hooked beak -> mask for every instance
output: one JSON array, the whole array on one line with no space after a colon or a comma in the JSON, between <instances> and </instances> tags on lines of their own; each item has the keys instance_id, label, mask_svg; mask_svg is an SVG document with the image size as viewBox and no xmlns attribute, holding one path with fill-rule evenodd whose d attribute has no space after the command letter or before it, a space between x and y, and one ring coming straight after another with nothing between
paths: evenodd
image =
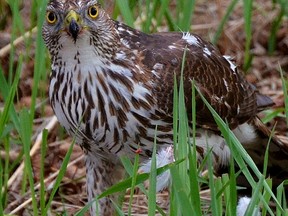
<instances>
[{"instance_id":1,"label":"hooked beak","mask_svg":"<svg viewBox=\"0 0 288 216\"><path fill-rule=\"evenodd\" d=\"M78 13L77 14L74 10L70 10L65 19L65 23L66 31L67 31L69 35L71 35L74 40L75 43L76 41L78 36L81 29L82 24L81 19Z\"/></svg>"}]
</instances>

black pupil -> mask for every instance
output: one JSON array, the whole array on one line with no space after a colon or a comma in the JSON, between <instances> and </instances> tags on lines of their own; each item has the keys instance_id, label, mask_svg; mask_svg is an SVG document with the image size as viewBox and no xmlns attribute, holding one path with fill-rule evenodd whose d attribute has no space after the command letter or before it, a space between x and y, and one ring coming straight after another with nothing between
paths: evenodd
<instances>
[{"instance_id":1,"label":"black pupil","mask_svg":"<svg viewBox=\"0 0 288 216\"><path fill-rule=\"evenodd\" d=\"M92 16L96 16L97 12L97 9L95 7L91 7L90 10L90 15Z\"/></svg>"},{"instance_id":2,"label":"black pupil","mask_svg":"<svg viewBox=\"0 0 288 216\"><path fill-rule=\"evenodd\" d=\"M54 21L55 20L55 16L53 12L51 12L48 14L48 18L50 21Z\"/></svg>"}]
</instances>

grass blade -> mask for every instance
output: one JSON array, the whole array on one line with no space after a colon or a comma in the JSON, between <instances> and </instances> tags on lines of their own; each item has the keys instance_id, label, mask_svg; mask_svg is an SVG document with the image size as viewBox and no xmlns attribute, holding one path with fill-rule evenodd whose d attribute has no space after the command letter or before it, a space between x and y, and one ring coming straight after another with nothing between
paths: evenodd
<instances>
[{"instance_id":1,"label":"grass blade","mask_svg":"<svg viewBox=\"0 0 288 216\"><path fill-rule=\"evenodd\" d=\"M185 47L183 54L180 78L178 104L179 104L178 109L179 124L178 135L178 142L174 144L174 149L175 159L186 158L188 155L188 139L189 135L188 124L185 100L184 85L183 75L184 71L186 55L186 49ZM183 182L188 182L187 167L187 163L183 163L179 165L179 173Z\"/></svg>"},{"instance_id":2,"label":"grass blade","mask_svg":"<svg viewBox=\"0 0 288 216\"><path fill-rule=\"evenodd\" d=\"M2 136L4 129L4 128L8 119L9 114L11 111L11 109L15 111L14 107L11 105L13 105L13 101L15 96L17 87L20 79L20 74L22 66L22 61L23 63L22 57L20 57L18 67L16 73L15 78L11 87L8 95L6 99L4 107L3 112L1 115L0 122L0 133ZM15 120L16 122L16 117ZM17 122L19 122L18 120Z\"/></svg>"},{"instance_id":3,"label":"grass blade","mask_svg":"<svg viewBox=\"0 0 288 216\"><path fill-rule=\"evenodd\" d=\"M221 34L223 31L224 26L228 19L232 13L235 7L238 2L238 0L232 0L227 9L223 18L222 18L220 23L215 34L214 35L213 40L212 38L212 43L215 44L217 43L221 35Z\"/></svg>"},{"instance_id":4,"label":"grass blade","mask_svg":"<svg viewBox=\"0 0 288 216\"><path fill-rule=\"evenodd\" d=\"M263 186L263 183L265 178L266 177L262 176L257 184L257 185L254 191L249 204L247 209L245 213L245 216L255 215L255 209L256 211L259 207L258 208L259 200L259 192L260 194Z\"/></svg>"},{"instance_id":5,"label":"grass blade","mask_svg":"<svg viewBox=\"0 0 288 216\"><path fill-rule=\"evenodd\" d=\"M25 167L26 173L28 174L28 178L30 186L31 195L32 199L33 213L35 215L39 215L36 197L34 186L33 171L30 156L30 147L32 132L32 126L30 122L31 117L28 111L24 109L20 114L20 123L21 121L20 133L21 139L23 143Z\"/></svg>"},{"instance_id":6,"label":"grass blade","mask_svg":"<svg viewBox=\"0 0 288 216\"><path fill-rule=\"evenodd\" d=\"M58 175L55 182L52 190L50 194L49 199L44 210L43 215L47 215L48 210L50 207L52 201L56 193L65 174L70 158L75 143L75 139L74 138L64 158Z\"/></svg>"},{"instance_id":7,"label":"grass blade","mask_svg":"<svg viewBox=\"0 0 288 216\"><path fill-rule=\"evenodd\" d=\"M229 209L231 214L229 215L236 215L237 203L237 192L236 181L236 177L234 164L234 160L231 156L230 168L229 173L230 177L229 192L229 196L230 200L229 204ZM235 192L236 190L236 194Z\"/></svg>"},{"instance_id":8,"label":"grass blade","mask_svg":"<svg viewBox=\"0 0 288 216\"><path fill-rule=\"evenodd\" d=\"M196 1L194 0L186 0L184 4L183 5L182 12L183 10L183 16L179 25L180 29L183 31L190 31L191 21L191 20L193 16L195 5Z\"/></svg>"},{"instance_id":9,"label":"grass blade","mask_svg":"<svg viewBox=\"0 0 288 216\"><path fill-rule=\"evenodd\" d=\"M285 1L278 1L278 2L280 5L280 12L278 16L276 16L276 17L272 24L272 29L271 29L269 38L268 43L268 53L271 55L275 51L277 39L277 33L279 29L281 26L282 21L285 15L287 16L288 12L288 5L287 1L283 0Z\"/></svg>"},{"instance_id":10,"label":"grass blade","mask_svg":"<svg viewBox=\"0 0 288 216\"><path fill-rule=\"evenodd\" d=\"M200 192L198 180L197 160L196 141L196 102L195 87L195 82L193 79L192 84L192 146L193 148L191 150L191 143L189 143L190 145L188 149L189 150L188 155L189 165L189 169L190 173L189 174L189 178L191 194L191 200L193 207L195 215L202 215L201 208L200 195L199 197Z\"/></svg>"},{"instance_id":11,"label":"grass blade","mask_svg":"<svg viewBox=\"0 0 288 216\"><path fill-rule=\"evenodd\" d=\"M288 98L287 87L286 80L284 78L282 69L279 64L279 70L281 77L282 83L282 87L284 95L285 111L286 121L287 126L288 124Z\"/></svg>"},{"instance_id":12,"label":"grass blade","mask_svg":"<svg viewBox=\"0 0 288 216\"><path fill-rule=\"evenodd\" d=\"M245 45L244 61L244 65L243 67L246 72L251 65L252 60L252 56L250 52L251 43L252 39L252 24L251 26L252 18L251 19L252 15L253 0L243 0L244 4L244 21L245 19L244 27L246 36Z\"/></svg>"},{"instance_id":13,"label":"grass blade","mask_svg":"<svg viewBox=\"0 0 288 216\"><path fill-rule=\"evenodd\" d=\"M214 176L213 167L212 158L212 154L209 154L208 157L208 167L209 183L209 187L211 195L211 203L212 215L218 215L218 210L217 199L216 194L217 194L215 185L214 184ZM212 151L212 149L209 149L209 145L207 139L206 141L207 149L210 151Z\"/></svg>"},{"instance_id":14,"label":"grass blade","mask_svg":"<svg viewBox=\"0 0 288 216\"><path fill-rule=\"evenodd\" d=\"M128 211L128 215L131 215L132 203L133 199L134 191L136 184L137 174L139 166L139 154L134 154L136 155L135 158L133 169L132 179L131 183L130 194L129 204Z\"/></svg>"},{"instance_id":15,"label":"grass blade","mask_svg":"<svg viewBox=\"0 0 288 216\"><path fill-rule=\"evenodd\" d=\"M161 0L161 4L160 8L158 12L157 21L157 26L161 26L160 25L163 20L162 21L163 17L164 15L165 17L165 13L169 7L169 0Z\"/></svg>"},{"instance_id":16,"label":"grass blade","mask_svg":"<svg viewBox=\"0 0 288 216\"><path fill-rule=\"evenodd\" d=\"M265 124L273 120L274 118L279 117L285 117L286 119L286 115L281 114L284 112L285 112L285 108L275 108L277 109L262 111L265 113L265 117L261 118L262 122ZM284 100L284 104L285 102L286 96ZM284 91L284 95L285 97L285 92ZM283 85L283 81L282 79L282 83Z\"/></svg>"},{"instance_id":17,"label":"grass blade","mask_svg":"<svg viewBox=\"0 0 288 216\"><path fill-rule=\"evenodd\" d=\"M269 203L271 196L270 194L265 191L264 192L264 196L263 194L264 200L268 203ZM266 181L270 188L272 188L272 179L268 178L267 180L266 178ZM262 208L262 215L264 215L262 216L267 215L267 210L266 208Z\"/></svg>"},{"instance_id":18,"label":"grass blade","mask_svg":"<svg viewBox=\"0 0 288 216\"><path fill-rule=\"evenodd\" d=\"M187 192L186 182L183 182L183 180L179 174L178 168L174 167L173 167L169 170L171 171L172 181L172 190L174 191L174 195L176 199L179 206L178 207L181 211L181 215L187 216L194 215L194 211L190 202L190 199L187 193L188 191Z\"/></svg>"},{"instance_id":19,"label":"grass blade","mask_svg":"<svg viewBox=\"0 0 288 216\"><path fill-rule=\"evenodd\" d=\"M116 3L120 10L122 15L125 22L126 23L131 27L134 27L134 20L132 12L130 9L129 4L127 0L116 0Z\"/></svg>"},{"instance_id":20,"label":"grass blade","mask_svg":"<svg viewBox=\"0 0 288 216\"><path fill-rule=\"evenodd\" d=\"M31 97L31 104L30 108L31 116L31 125L33 122L36 106L36 101L38 93L38 84L40 83L41 77L45 77L44 75L46 71L46 58L42 58L44 57L46 53L46 49L42 37L42 33L43 32L39 31L42 27L45 17L45 13L47 2L47 0L42 0L39 11L40 16L39 17L37 21L37 30L38 28L36 40L35 61L34 72L33 81L33 85Z\"/></svg>"},{"instance_id":21,"label":"grass blade","mask_svg":"<svg viewBox=\"0 0 288 216\"><path fill-rule=\"evenodd\" d=\"M276 216L280 216L285 215L285 216L287 215L287 211L285 195L286 192L285 187L287 187L288 183L288 180L284 180L277 188L277 193L276 191L277 197L277 201L282 204L284 205L282 206L284 206L286 210L285 214L284 214L282 209L277 206L276 207Z\"/></svg>"},{"instance_id":22,"label":"grass blade","mask_svg":"<svg viewBox=\"0 0 288 216\"><path fill-rule=\"evenodd\" d=\"M148 215L151 216L155 215L156 205L156 178L157 174L156 159L156 135L155 133L155 138L153 151L152 156L151 167L149 181L148 201Z\"/></svg>"},{"instance_id":23,"label":"grass blade","mask_svg":"<svg viewBox=\"0 0 288 216\"><path fill-rule=\"evenodd\" d=\"M41 146L41 153L40 170L40 206L41 212L44 212L45 206L45 191L44 174L44 170L45 158L47 150L47 145L48 131L49 130L45 129L43 131L43 136Z\"/></svg>"},{"instance_id":24,"label":"grass blade","mask_svg":"<svg viewBox=\"0 0 288 216\"><path fill-rule=\"evenodd\" d=\"M113 200L111 200L112 204L113 204L114 208L116 211L117 215L121 216L125 216L125 215L118 206Z\"/></svg>"},{"instance_id":25,"label":"grass blade","mask_svg":"<svg viewBox=\"0 0 288 216\"><path fill-rule=\"evenodd\" d=\"M0 66L0 84L1 82L0 88L0 92L1 92L5 102L5 106L9 106L10 112L10 117L17 131L21 130L20 129L20 123L14 106L11 106L11 102L12 102L15 96L16 90L19 82L20 76L20 68L22 68L22 59L24 59L20 56L19 62L18 64L18 68L16 71L16 75L12 84L12 88L14 88L10 94L9 91L11 91L11 86L9 86L5 79L3 70L2 70ZM0 125L4 126L3 121L2 123L0 119ZM0 128L0 130L0 134L3 134L3 130L2 133ZM2 110L8 109L4 107L4 109ZM2 118L2 114L1 116L0 118Z\"/></svg>"}]
</instances>

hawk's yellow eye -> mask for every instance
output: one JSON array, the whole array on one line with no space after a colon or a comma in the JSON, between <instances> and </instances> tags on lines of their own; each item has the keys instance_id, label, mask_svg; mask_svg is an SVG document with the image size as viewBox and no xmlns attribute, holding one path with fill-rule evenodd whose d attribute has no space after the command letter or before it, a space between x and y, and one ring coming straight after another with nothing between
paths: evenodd
<instances>
[{"instance_id":1,"label":"hawk's yellow eye","mask_svg":"<svg viewBox=\"0 0 288 216\"><path fill-rule=\"evenodd\" d=\"M91 18L95 19L98 15L98 6L94 5L92 6L90 6L88 10L88 14Z\"/></svg>"},{"instance_id":2,"label":"hawk's yellow eye","mask_svg":"<svg viewBox=\"0 0 288 216\"><path fill-rule=\"evenodd\" d=\"M49 24L53 24L57 21L57 17L54 12L50 11L49 10L46 14L46 19Z\"/></svg>"}]
</instances>

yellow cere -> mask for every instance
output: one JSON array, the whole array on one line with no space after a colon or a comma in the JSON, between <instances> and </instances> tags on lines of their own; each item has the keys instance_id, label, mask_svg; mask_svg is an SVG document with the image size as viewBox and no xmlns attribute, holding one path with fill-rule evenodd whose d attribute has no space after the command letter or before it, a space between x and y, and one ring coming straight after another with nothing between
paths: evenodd
<instances>
[{"instance_id":1,"label":"yellow cere","mask_svg":"<svg viewBox=\"0 0 288 216\"><path fill-rule=\"evenodd\" d=\"M73 10L71 10L67 15L65 19L66 19L66 24L69 24L73 18L78 24L80 20L80 18L79 14L78 14Z\"/></svg>"}]
</instances>

